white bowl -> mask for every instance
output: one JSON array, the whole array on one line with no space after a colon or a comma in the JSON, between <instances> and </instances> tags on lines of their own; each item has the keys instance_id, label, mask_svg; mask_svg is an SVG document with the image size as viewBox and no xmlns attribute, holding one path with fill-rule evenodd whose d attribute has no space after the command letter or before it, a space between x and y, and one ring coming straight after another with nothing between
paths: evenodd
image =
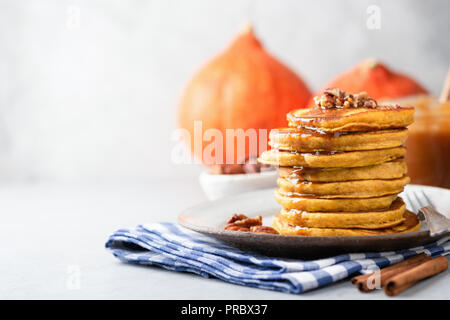
<instances>
[{"instance_id":1,"label":"white bowl","mask_svg":"<svg viewBox=\"0 0 450 320\"><path fill-rule=\"evenodd\" d=\"M277 170L266 171L257 173L237 174L211 174L207 171L202 172L199 177L200 184L203 190L209 199L212 200L227 196L255 190L276 187L276 183L278 176Z\"/></svg>"}]
</instances>

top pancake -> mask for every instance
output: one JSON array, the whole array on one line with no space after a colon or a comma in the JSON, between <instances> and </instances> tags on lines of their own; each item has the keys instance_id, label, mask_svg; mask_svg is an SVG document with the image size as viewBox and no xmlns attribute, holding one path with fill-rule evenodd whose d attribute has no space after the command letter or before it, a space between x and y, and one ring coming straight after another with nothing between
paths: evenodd
<instances>
[{"instance_id":1,"label":"top pancake","mask_svg":"<svg viewBox=\"0 0 450 320\"><path fill-rule=\"evenodd\" d=\"M332 109L310 108L294 110L287 115L288 122L290 127L303 128L308 128L318 130L325 132L348 132L363 131L380 130L398 128L403 128L413 123L414 107L401 107L397 106L378 106L374 108L350 108L340 109L336 108Z\"/></svg>"}]
</instances>

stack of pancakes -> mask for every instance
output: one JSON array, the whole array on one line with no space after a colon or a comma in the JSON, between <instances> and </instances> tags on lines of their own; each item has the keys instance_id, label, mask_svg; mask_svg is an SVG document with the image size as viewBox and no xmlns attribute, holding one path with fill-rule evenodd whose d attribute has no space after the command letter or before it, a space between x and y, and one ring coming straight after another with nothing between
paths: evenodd
<instances>
[{"instance_id":1,"label":"stack of pancakes","mask_svg":"<svg viewBox=\"0 0 450 320\"><path fill-rule=\"evenodd\" d=\"M280 175L276 192L276 199L283 207L280 213L274 219L274 227L279 233L291 235L334 236L370 235L415 231L419 229L420 223L415 214L407 211L403 200L397 196L410 181L404 157L406 150L403 145L408 133L406 127L413 122L414 109L395 106L379 106L365 94L350 95L335 89L326 91L324 95L316 98L316 106L310 109L299 109L288 114L289 128L275 129L270 132L270 145L272 149L265 152L258 158L261 163L278 166Z\"/></svg>"}]
</instances>

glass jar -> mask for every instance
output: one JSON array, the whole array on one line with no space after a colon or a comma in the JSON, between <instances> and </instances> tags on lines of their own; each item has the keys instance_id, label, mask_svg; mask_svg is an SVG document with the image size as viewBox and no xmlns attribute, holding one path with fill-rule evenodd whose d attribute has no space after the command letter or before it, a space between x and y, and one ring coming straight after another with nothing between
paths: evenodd
<instances>
[{"instance_id":1,"label":"glass jar","mask_svg":"<svg viewBox=\"0 0 450 320\"><path fill-rule=\"evenodd\" d=\"M400 105L413 105L415 108L414 123L408 127L409 133L406 144L407 150L406 159L408 167L408 173L411 178L411 183L418 184L450 188L450 102L440 104L434 99L428 96L422 96L412 101L402 101Z\"/></svg>"}]
</instances>

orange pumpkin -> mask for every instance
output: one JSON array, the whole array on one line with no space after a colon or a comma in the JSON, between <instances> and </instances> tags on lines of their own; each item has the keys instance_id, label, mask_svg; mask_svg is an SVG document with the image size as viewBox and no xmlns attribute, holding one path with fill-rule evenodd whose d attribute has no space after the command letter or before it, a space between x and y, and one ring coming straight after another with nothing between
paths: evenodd
<instances>
[{"instance_id":1,"label":"orange pumpkin","mask_svg":"<svg viewBox=\"0 0 450 320\"><path fill-rule=\"evenodd\" d=\"M339 88L344 91L351 93L358 93L363 91L367 92L369 96L376 100L391 100L419 94L426 94L427 90L414 80L403 74L394 72L390 70L383 64L374 59L368 59L359 63L352 69L339 75L327 83L318 93L322 93L324 89L331 88ZM309 105L314 104L311 98Z\"/></svg>"},{"instance_id":2,"label":"orange pumpkin","mask_svg":"<svg viewBox=\"0 0 450 320\"><path fill-rule=\"evenodd\" d=\"M237 146L226 148L225 129L270 129L286 125L286 113L293 109L305 106L311 96L311 92L303 81L291 70L269 54L264 48L249 27L239 34L227 49L216 57L200 70L187 85L181 99L178 111L178 122L180 127L189 130L191 137L190 146L196 158L201 159L201 153L208 143L203 142L203 149L194 151L194 121L201 120L203 132L208 129L218 129L223 134L224 140L222 161L225 162L227 152L233 152L235 164L244 159L237 159ZM244 157L258 156L251 153L247 145ZM267 149L267 137L264 143ZM216 163L208 163L202 162L209 165Z\"/></svg>"}]
</instances>

